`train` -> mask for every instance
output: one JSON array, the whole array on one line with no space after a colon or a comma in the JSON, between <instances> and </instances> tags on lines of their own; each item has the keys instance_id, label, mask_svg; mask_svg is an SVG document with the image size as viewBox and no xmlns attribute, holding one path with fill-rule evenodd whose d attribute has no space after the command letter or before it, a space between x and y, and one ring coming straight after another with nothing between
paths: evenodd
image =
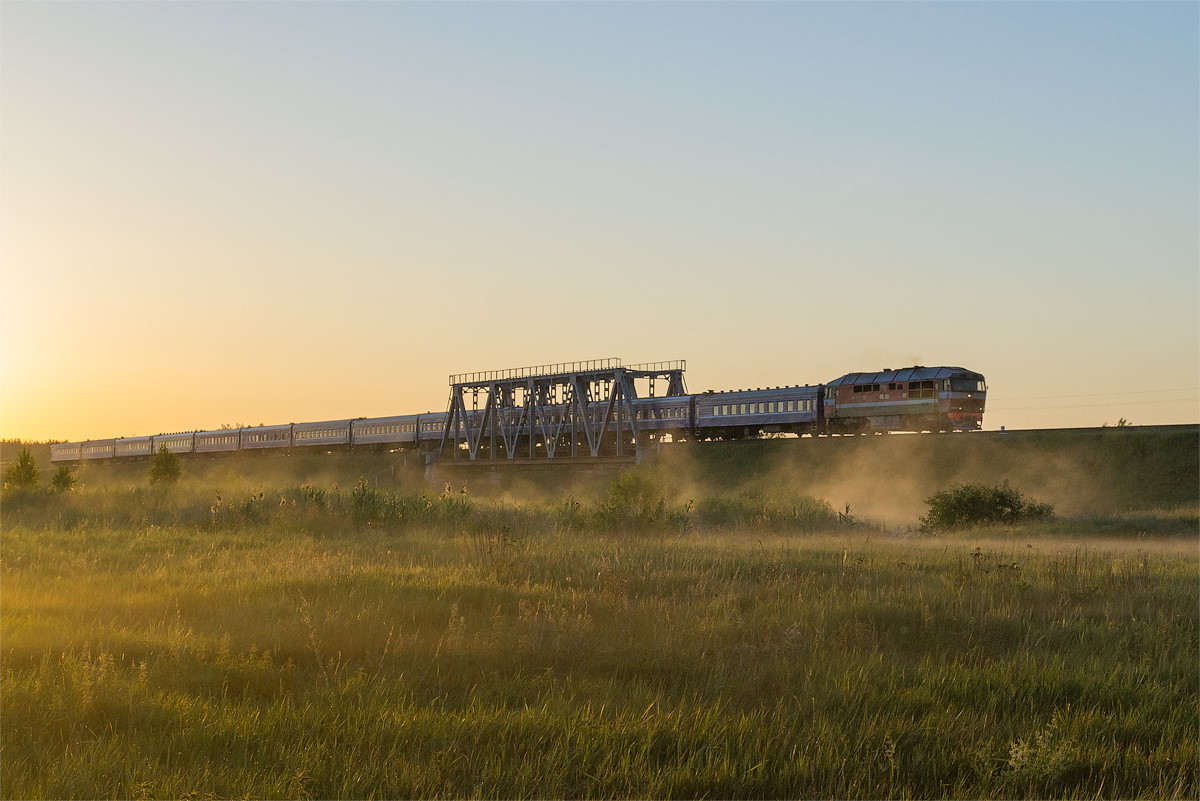
<instances>
[{"instance_id":1,"label":"train","mask_svg":"<svg viewBox=\"0 0 1200 801\"><path fill-rule=\"evenodd\" d=\"M889 432L945 432L981 430L987 389L984 375L963 368L914 366L905 369L850 373L823 384L723 391L631 399L631 405L638 429L654 440L669 434L673 440L729 440L772 434L819 435L846 435ZM423 448L428 450L443 446L449 412L443 412L197 431L51 444L51 462L67 463L149 458L163 448L175 454L217 455L235 453Z\"/></svg>"}]
</instances>

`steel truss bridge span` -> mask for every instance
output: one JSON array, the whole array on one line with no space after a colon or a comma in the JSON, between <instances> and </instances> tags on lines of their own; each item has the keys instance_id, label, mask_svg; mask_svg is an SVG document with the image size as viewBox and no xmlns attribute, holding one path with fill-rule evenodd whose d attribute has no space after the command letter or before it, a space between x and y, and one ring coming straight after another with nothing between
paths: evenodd
<instances>
[{"instance_id":1,"label":"steel truss bridge span","mask_svg":"<svg viewBox=\"0 0 1200 801\"><path fill-rule=\"evenodd\" d=\"M634 408L639 398L689 398L683 378L686 362L681 360L624 366L618 358L451 375L448 409L438 455L439 459L499 460L577 457L623 456L629 450L639 453L651 431Z\"/></svg>"}]
</instances>

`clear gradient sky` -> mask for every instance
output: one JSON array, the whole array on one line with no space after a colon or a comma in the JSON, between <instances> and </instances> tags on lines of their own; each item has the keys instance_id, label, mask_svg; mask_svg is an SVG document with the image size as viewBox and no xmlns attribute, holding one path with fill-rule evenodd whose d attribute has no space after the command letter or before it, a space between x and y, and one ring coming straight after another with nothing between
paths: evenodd
<instances>
[{"instance_id":1,"label":"clear gradient sky","mask_svg":"<svg viewBox=\"0 0 1200 801\"><path fill-rule=\"evenodd\" d=\"M4 2L0 7L0 437L76 439L445 409L448 373L617 356L627 363L686 358L690 391L828 381L844 373L914 365L958 365L986 374L991 388L985 428L1197 422L1200 391L1200 10L1197 2L847 3L428 3Z\"/></svg>"}]
</instances>

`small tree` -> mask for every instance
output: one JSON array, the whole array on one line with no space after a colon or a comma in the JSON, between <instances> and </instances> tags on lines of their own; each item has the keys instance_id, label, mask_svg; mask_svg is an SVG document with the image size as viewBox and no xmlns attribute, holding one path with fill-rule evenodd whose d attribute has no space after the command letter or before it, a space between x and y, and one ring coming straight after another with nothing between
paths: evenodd
<instances>
[{"instance_id":1,"label":"small tree","mask_svg":"<svg viewBox=\"0 0 1200 801\"><path fill-rule=\"evenodd\" d=\"M55 492L59 493L72 491L76 487L77 479L68 465L64 464L59 466L57 471L52 478L50 484L50 488Z\"/></svg>"},{"instance_id":2,"label":"small tree","mask_svg":"<svg viewBox=\"0 0 1200 801\"><path fill-rule=\"evenodd\" d=\"M4 471L3 481L5 486L14 489L36 489L39 482L39 470L33 457L28 448L22 448L17 457L15 462Z\"/></svg>"},{"instance_id":3,"label":"small tree","mask_svg":"<svg viewBox=\"0 0 1200 801\"><path fill-rule=\"evenodd\" d=\"M165 484L172 484L180 478L182 470L178 455L171 452L164 443L159 448L153 459L149 475L150 485Z\"/></svg>"}]
</instances>

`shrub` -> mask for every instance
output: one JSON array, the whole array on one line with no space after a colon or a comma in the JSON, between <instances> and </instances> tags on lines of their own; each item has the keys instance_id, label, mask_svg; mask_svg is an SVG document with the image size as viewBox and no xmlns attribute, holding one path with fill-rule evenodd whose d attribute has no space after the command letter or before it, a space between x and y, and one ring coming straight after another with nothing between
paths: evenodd
<instances>
[{"instance_id":1,"label":"shrub","mask_svg":"<svg viewBox=\"0 0 1200 801\"><path fill-rule=\"evenodd\" d=\"M992 523L1009 524L1023 521L1044 519L1053 516L1053 508L1048 504L1025 499L1021 492L1010 486L1007 481L997 487L978 484L959 484L938 492L926 499L930 512L919 519L925 529L943 529Z\"/></svg>"},{"instance_id":2,"label":"shrub","mask_svg":"<svg viewBox=\"0 0 1200 801\"><path fill-rule=\"evenodd\" d=\"M608 486L605 500L605 504L618 514L627 515L642 513L666 504L662 487L648 475L636 469L628 469L621 472Z\"/></svg>"},{"instance_id":3,"label":"shrub","mask_svg":"<svg viewBox=\"0 0 1200 801\"><path fill-rule=\"evenodd\" d=\"M593 515L594 522L603 526L642 526L686 529L688 521L687 512L669 507L664 489L657 480L636 468L630 468L619 474L609 485L605 498L596 508Z\"/></svg>"},{"instance_id":4,"label":"shrub","mask_svg":"<svg viewBox=\"0 0 1200 801\"><path fill-rule=\"evenodd\" d=\"M180 478L182 470L178 455L170 451L165 444L160 446L158 452L154 455L149 474L150 485L165 484L172 484Z\"/></svg>"},{"instance_id":5,"label":"shrub","mask_svg":"<svg viewBox=\"0 0 1200 801\"><path fill-rule=\"evenodd\" d=\"M62 464L58 469L50 481L50 487L53 492L68 492L73 490L77 484L77 479L68 465Z\"/></svg>"},{"instance_id":6,"label":"shrub","mask_svg":"<svg viewBox=\"0 0 1200 801\"><path fill-rule=\"evenodd\" d=\"M5 470L3 480L5 487L13 489L36 489L39 482L39 471L32 455L28 448L22 448L13 464Z\"/></svg>"}]
</instances>

